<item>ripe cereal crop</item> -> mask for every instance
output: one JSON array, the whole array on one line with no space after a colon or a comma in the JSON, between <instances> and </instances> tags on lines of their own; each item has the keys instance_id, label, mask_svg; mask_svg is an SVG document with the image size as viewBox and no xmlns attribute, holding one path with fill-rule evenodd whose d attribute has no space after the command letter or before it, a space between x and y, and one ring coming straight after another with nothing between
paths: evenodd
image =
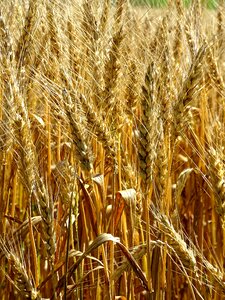
<instances>
[{"instance_id":1,"label":"ripe cereal crop","mask_svg":"<svg viewBox=\"0 0 225 300\"><path fill-rule=\"evenodd\" d=\"M154 8L149 5L135 6L127 0L68 0L62 1L26 0L2 1L0 11L0 226L0 299L61 300L91 299L118 300L210 299L225 300L225 135L225 53L224 34L225 7L223 1L216 1L214 9L209 9L204 1L196 0L185 6L181 0L170 1L162 8Z\"/></svg>"}]
</instances>

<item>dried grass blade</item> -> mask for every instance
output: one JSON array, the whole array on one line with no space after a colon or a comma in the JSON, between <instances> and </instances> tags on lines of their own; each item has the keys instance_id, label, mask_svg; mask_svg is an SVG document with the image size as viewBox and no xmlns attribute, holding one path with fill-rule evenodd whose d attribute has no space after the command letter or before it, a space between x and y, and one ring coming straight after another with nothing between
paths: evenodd
<instances>
[{"instance_id":1,"label":"dried grass blade","mask_svg":"<svg viewBox=\"0 0 225 300\"><path fill-rule=\"evenodd\" d=\"M148 284L145 276L141 269L137 263L134 258L124 245L118 240L120 239L115 237L110 234L102 233L104 234L99 235L88 248L76 262L68 271L68 274L66 274L62 277L60 279L57 286L58 294L63 287L66 276L71 277L74 272L82 261L88 254L89 253L103 244L110 241L117 244L118 246L122 251L125 256L128 260L132 268L137 275L138 277L141 281L145 289L148 291Z\"/></svg>"}]
</instances>

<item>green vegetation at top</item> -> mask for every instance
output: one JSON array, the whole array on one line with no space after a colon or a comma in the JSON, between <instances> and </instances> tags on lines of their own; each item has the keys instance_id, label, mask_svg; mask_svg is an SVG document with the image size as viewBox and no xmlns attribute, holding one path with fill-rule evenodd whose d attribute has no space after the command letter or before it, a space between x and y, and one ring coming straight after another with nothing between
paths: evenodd
<instances>
[{"instance_id":1,"label":"green vegetation at top","mask_svg":"<svg viewBox=\"0 0 225 300\"><path fill-rule=\"evenodd\" d=\"M168 2L168 0L131 0L131 3L135 5L149 5L153 7L158 8L166 6ZM218 1L212 0L204 0L202 1L205 6L210 9L215 9L218 5ZM188 0L183 0L184 4L188 6L189 5L194 1Z\"/></svg>"}]
</instances>

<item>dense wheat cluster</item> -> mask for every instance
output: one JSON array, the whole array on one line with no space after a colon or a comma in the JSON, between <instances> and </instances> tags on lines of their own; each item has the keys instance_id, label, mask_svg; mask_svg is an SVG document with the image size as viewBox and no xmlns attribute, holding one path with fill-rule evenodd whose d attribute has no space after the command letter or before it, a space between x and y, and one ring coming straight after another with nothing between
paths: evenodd
<instances>
[{"instance_id":1,"label":"dense wheat cluster","mask_svg":"<svg viewBox=\"0 0 225 300\"><path fill-rule=\"evenodd\" d=\"M166 7L158 11L149 7L135 7L127 0L87 0L73 1L19 0L13 1L3 0L0 9L0 239L0 299L118 299L185 299L225 299L225 135L225 122L224 5L219 3L215 10L210 11L198 0L184 8L182 0L170 1Z\"/></svg>"}]
</instances>

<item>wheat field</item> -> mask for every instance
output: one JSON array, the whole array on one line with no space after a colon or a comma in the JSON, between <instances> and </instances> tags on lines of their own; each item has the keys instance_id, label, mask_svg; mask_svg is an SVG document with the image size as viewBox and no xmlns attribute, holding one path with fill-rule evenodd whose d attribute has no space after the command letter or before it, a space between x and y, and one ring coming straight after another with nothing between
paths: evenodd
<instances>
[{"instance_id":1,"label":"wheat field","mask_svg":"<svg viewBox=\"0 0 225 300\"><path fill-rule=\"evenodd\" d=\"M198 0L185 7L180 0L170 1L163 9L154 9L149 6L135 7L127 0L64 0L2 0L0 11L0 191L0 299L51 299L93 299L116 300L225 299L225 100L225 72L224 33L225 7L222 1L217 3L215 10L209 10Z\"/></svg>"}]
</instances>

